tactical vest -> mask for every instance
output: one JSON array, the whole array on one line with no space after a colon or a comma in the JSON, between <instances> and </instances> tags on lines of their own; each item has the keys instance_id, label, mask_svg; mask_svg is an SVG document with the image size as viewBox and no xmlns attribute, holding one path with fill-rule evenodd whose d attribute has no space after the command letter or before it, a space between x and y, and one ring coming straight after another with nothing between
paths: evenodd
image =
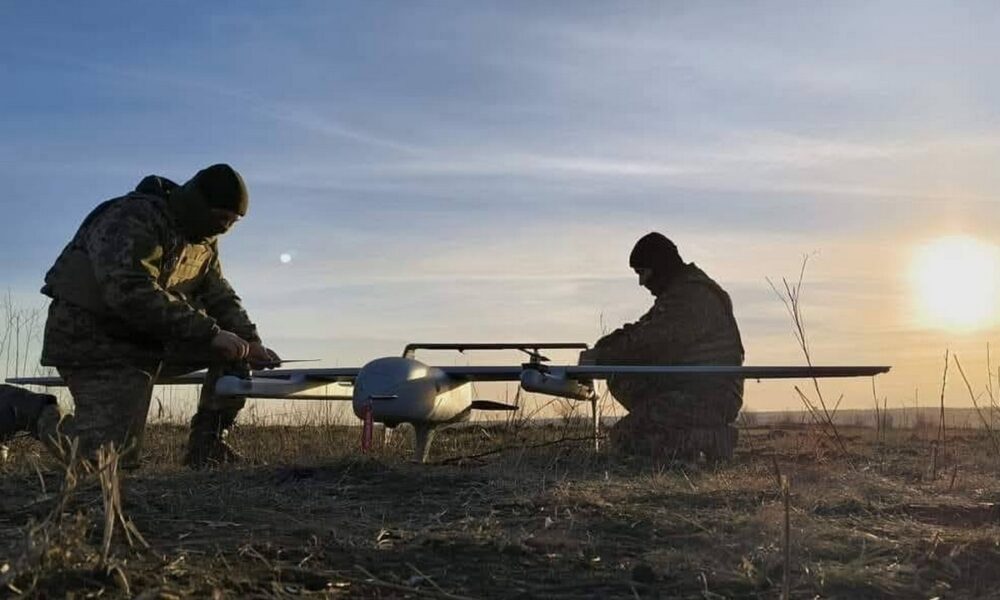
<instances>
[{"instance_id":1,"label":"tactical vest","mask_svg":"<svg viewBox=\"0 0 1000 600\"><path fill-rule=\"evenodd\" d=\"M64 249L46 275L41 292L47 296L72 304L101 317L114 317L114 313L104 299L101 286L96 277L91 259L83 245L82 238L93 223L117 203L147 201L162 203L166 200L154 195L133 192L124 196L106 201L99 205L86 217L74 237ZM157 283L166 290L189 299L216 253L214 242L198 243L188 243L179 232L172 231L163 247L163 256L160 263L160 272Z\"/></svg>"}]
</instances>

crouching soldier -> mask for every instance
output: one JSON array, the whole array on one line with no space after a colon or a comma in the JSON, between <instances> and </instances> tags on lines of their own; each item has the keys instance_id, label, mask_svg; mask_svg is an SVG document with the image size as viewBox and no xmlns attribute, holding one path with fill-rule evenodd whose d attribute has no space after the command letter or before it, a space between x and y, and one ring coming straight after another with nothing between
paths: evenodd
<instances>
[{"instance_id":1,"label":"crouching soldier","mask_svg":"<svg viewBox=\"0 0 1000 600\"><path fill-rule=\"evenodd\" d=\"M743 365L744 351L729 296L721 287L694 264L683 262L673 242L655 231L643 237L636 244L630 256L630 266L636 271L640 284L655 296L653 307L635 323L628 324L598 340L593 348L581 353L580 363L596 364L737 365ZM702 452L710 461L732 458L737 438L734 422L742 405L743 379L714 376L616 376L608 380L609 391L630 412L610 430L611 443L621 451L667 459L697 459Z\"/></svg>"},{"instance_id":2,"label":"crouching soldier","mask_svg":"<svg viewBox=\"0 0 1000 600\"><path fill-rule=\"evenodd\" d=\"M45 327L41 363L56 368L72 394L76 414L64 416L58 428L63 435L78 438L82 455L89 456L108 441L127 450L126 459L134 464L138 458L154 384L158 377L210 368L191 425L185 463L195 469L240 458L225 439L246 399L214 396L214 383L221 375L276 365L281 359L262 344L255 326L223 274L216 240L248 212L248 194L241 176L228 165L218 164L203 169L182 186L155 175L144 178L132 193L102 203L89 214L46 276L42 292L52 299ZM42 418L25 426L47 440L57 434L48 424L54 419ZM24 402L21 410L22 420L34 414L52 414L47 405L35 411L31 402Z\"/></svg>"}]
</instances>

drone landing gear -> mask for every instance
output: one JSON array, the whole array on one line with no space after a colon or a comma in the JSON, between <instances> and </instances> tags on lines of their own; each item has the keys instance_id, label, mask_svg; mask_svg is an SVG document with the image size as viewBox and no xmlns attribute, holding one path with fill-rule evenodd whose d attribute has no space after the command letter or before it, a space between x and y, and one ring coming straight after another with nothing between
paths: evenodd
<instances>
[{"instance_id":1,"label":"drone landing gear","mask_svg":"<svg viewBox=\"0 0 1000 600\"><path fill-rule=\"evenodd\" d=\"M592 394L589 399L591 405L592 419L592 429L594 449L595 453L600 451L600 412L599 399L596 394Z\"/></svg>"},{"instance_id":2,"label":"drone landing gear","mask_svg":"<svg viewBox=\"0 0 1000 600\"><path fill-rule=\"evenodd\" d=\"M390 425L375 423L373 431L373 443L375 447L386 448L393 444L395 436L395 425Z\"/></svg>"},{"instance_id":3,"label":"drone landing gear","mask_svg":"<svg viewBox=\"0 0 1000 600\"><path fill-rule=\"evenodd\" d=\"M414 435L414 453L412 458L413 462L426 463L429 457L430 447L436 432L436 426L425 423L413 423Z\"/></svg>"}]
</instances>

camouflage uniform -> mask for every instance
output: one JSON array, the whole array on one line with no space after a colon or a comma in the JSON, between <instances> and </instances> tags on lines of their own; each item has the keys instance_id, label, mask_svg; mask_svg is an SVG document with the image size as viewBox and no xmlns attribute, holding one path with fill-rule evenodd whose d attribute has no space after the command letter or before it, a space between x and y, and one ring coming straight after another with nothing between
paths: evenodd
<instances>
[{"instance_id":1,"label":"camouflage uniform","mask_svg":"<svg viewBox=\"0 0 1000 600\"><path fill-rule=\"evenodd\" d=\"M743 379L699 376L615 376L608 381L610 392L630 412L614 426L611 433L612 443L624 451L661 457L695 457L702 451L711 459L731 458L737 431L732 427L742 403ZM728 294L693 263L686 265L657 296L653 307L635 323L626 325L602 338L581 358L600 364L739 365L743 365L744 351Z\"/></svg>"},{"instance_id":2,"label":"camouflage uniform","mask_svg":"<svg viewBox=\"0 0 1000 600\"><path fill-rule=\"evenodd\" d=\"M52 298L45 328L41 364L55 366L68 385L76 406L75 418L62 421L63 433L79 437L82 452L92 453L102 442L113 441L119 446L141 443L153 386L158 375L173 375L205 367L209 363L207 352L212 338L224 328L251 342L260 342L256 328L241 305L241 301L223 275L215 237L191 241L180 225L185 209L170 193L179 186L167 180L153 176L145 178L133 193L102 203L88 216L48 273L42 292ZM245 399L212 397L212 385L205 385L192 426L192 441L199 432L217 436L233 422ZM217 377L221 369L214 368L211 375Z\"/></svg>"}]
</instances>

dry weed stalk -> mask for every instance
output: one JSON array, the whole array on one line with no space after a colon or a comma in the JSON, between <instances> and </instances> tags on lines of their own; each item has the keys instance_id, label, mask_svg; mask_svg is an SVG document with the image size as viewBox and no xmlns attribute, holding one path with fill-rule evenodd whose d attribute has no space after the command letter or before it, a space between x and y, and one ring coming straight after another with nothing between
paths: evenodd
<instances>
[{"instance_id":1,"label":"dry weed stalk","mask_svg":"<svg viewBox=\"0 0 1000 600\"><path fill-rule=\"evenodd\" d=\"M782 588L781 596L782 600L788 600L790 596L791 560L790 535L790 484L787 476L781 476L781 493L783 501L784 514L783 529L783 565Z\"/></svg>"},{"instance_id":2,"label":"dry weed stalk","mask_svg":"<svg viewBox=\"0 0 1000 600\"><path fill-rule=\"evenodd\" d=\"M784 305L793 323L793 332L809 367L813 365L811 355L805 330L805 326L801 308L801 291L805 270L808 260L808 254L803 259L798 280L794 285L790 284L787 279L782 278L784 292L780 291L770 278L765 278L771 288ZM796 385L796 392L816 424L820 426L820 431L837 445L845 457L849 455L846 445L843 440L833 418L840 403L839 399L835 406L830 410L823 396L818 379L812 378L813 385L816 396L818 402L815 402Z\"/></svg>"},{"instance_id":3,"label":"dry weed stalk","mask_svg":"<svg viewBox=\"0 0 1000 600\"><path fill-rule=\"evenodd\" d=\"M948 371L950 362L949 360L950 354L947 348L944 357L944 366L943 370L940 397L940 405L939 420L936 440L932 447L932 479L936 479L939 466L939 458L943 458L946 436L945 407L945 395Z\"/></svg>"},{"instance_id":4,"label":"dry weed stalk","mask_svg":"<svg viewBox=\"0 0 1000 600\"><path fill-rule=\"evenodd\" d=\"M7 588L23 596L29 595L36 585L39 576L49 565L72 560L80 547L85 547L84 541L88 524L80 513L67 518L67 508L75 494L81 479L82 462L78 457L78 441L66 439L52 445L52 450L63 470L62 485L48 514L39 522L32 522L28 525L22 550L0 576L0 586ZM15 580L31 578L28 589L22 590L15 586Z\"/></svg>"},{"instance_id":5,"label":"dry weed stalk","mask_svg":"<svg viewBox=\"0 0 1000 600\"><path fill-rule=\"evenodd\" d=\"M994 420L997 408L995 396L993 392L990 346L989 342L986 342L986 389L990 402L990 425L995 427L995 422Z\"/></svg>"},{"instance_id":6,"label":"dry weed stalk","mask_svg":"<svg viewBox=\"0 0 1000 600\"><path fill-rule=\"evenodd\" d=\"M937 440L940 447L943 451L946 438L945 403L945 394L949 364L949 351L947 348L944 357L944 364L940 396L940 405L938 435Z\"/></svg>"},{"instance_id":7,"label":"dry weed stalk","mask_svg":"<svg viewBox=\"0 0 1000 600\"><path fill-rule=\"evenodd\" d=\"M891 428L893 424L893 420L890 416L888 410L888 398L883 396L883 405L881 413L883 417L882 429L883 433L883 443L887 442L886 441L886 434L887 430Z\"/></svg>"},{"instance_id":8,"label":"dry weed stalk","mask_svg":"<svg viewBox=\"0 0 1000 600\"><path fill-rule=\"evenodd\" d=\"M983 413L978 400L981 395L975 395L969 381L965 374L957 355L952 356L955 363L965 384L976 413L986 431L992 446L995 456L1000 458L1000 440L998 440L996 432L991 425L990 420Z\"/></svg>"},{"instance_id":9,"label":"dry weed stalk","mask_svg":"<svg viewBox=\"0 0 1000 600\"><path fill-rule=\"evenodd\" d=\"M64 436L48 444L62 471L62 484L47 515L41 521L28 524L23 548L6 571L0 574L0 586L25 596L30 595L41 575L55 568L92 569L113 578L117 585L129 596L130 590L121 562L110 556L115 523L120 523L129 547L134 548L137 542L148 549L149 545L132 522L123 513L121 501L121 484L118 468L121 454L111 445L99 449L94 463L80 457L78 441ZM100 486L103 502L103 533L100 551L95 551L86 539L95 519L91 510L70 512L70 505L82 487L95 481ZM30 580L27 590L19 589L14 583L23 580Z\"/></svg>"},{"instance_id":10,"label":"dry weed stalk","mask_svg":"<svg viewBox=\"0 0 1000 600\"><path fill-rule=\"evenodd\" d=\"M737 421L739 428L748 433L742 437L745 439L748 445L751 457L756 455L756 448L751 435L749 435L749 431L755 424L755 418L748 415L747 411L741 410L738 415Z\"/></svg>"},{"instance_id":11,"label":"dry weed stalk","mask_svg":"<svg viewBox=\"0 0 1000 600\"><path fill-rule=\"evenodd\" d=\"M32 364L33 344L39 339L42 314L41 308L20 308L15 304L12 294L9 290L6 295L0 303L3 315L0 319L4 323L3 331L0 335L0 354L3 358L5 376L17 376L25 374L28 365Z\"/></svg>"},{"instance_id":12,"label":"dry weed stalk","mask_svg":"<svg viewBox=\"0 0 1000 600\"><path fill-rule=\"evenodd\" d=\"M877 396L876 389L875 378L873 377L871 381L872 387L872 395L874 403L876 434L876 442L880 443L884 442L884 433L882 429L882 424L883 416L880 410L879 400Z\"/></svg>"},{"instance_id":13,"label":"dry weed stalk","mask_svg":"<svg viewBox=\"0 0 1000 600\"><path fill-rule=\"evenodd\" d=\"M953 491L956 480L957 474L959 469L959 465L957 463L953 468L952 473L947 491L949 494Z\"/></svg>"},{"instance_id":14,"label":"dry weed stalk","mask_svg":"<svg viewBox=\"0 0 1000 600\"><path fill-rule=\"evenodd\" d=\"M594 442L594 435L586 436L565 436L555 439L528 445L522 443L498 447L482 452L451 457L431 462L430 464L440 465L453 464L460 464L467 461L478 460L490 456L514 450L524 451L565 444L579 442ZM605 439L604 435L598 439Z\"/></svg>"},{"instance_id":15,"label":"dry weed stalk","mask_svg":"<svg viewBox=\"0 0 1000 600\"><path fill-rule=\"evenodd\" d=\"M993 373L990 343L986 343L986 392L990 402L989 413L990 426L996 429L996 420L997 412L1000 411L1000 405L998 405L998 398L993 386L993 381L995 377L1000 384L1000 364L995 375Z\"/></svg>"},{"instance_id":16,"label":"dry weed stalk","mask_svg":"<svg viewBox=\"0 0 1000 600\"><path fill-rule=\"evenodd\" d=\"M149 549L149 545L131 520L124 515L122 507L121 494L121 485L118 469L121 456L112 443L99 449L96 458L96 470L101 489L104 509L104 524L101 557L102 564L107 565L109 561L112 540L116 521L120 524L129 547L134 547L137 541Z\"/></svg>"}]
</instances>

